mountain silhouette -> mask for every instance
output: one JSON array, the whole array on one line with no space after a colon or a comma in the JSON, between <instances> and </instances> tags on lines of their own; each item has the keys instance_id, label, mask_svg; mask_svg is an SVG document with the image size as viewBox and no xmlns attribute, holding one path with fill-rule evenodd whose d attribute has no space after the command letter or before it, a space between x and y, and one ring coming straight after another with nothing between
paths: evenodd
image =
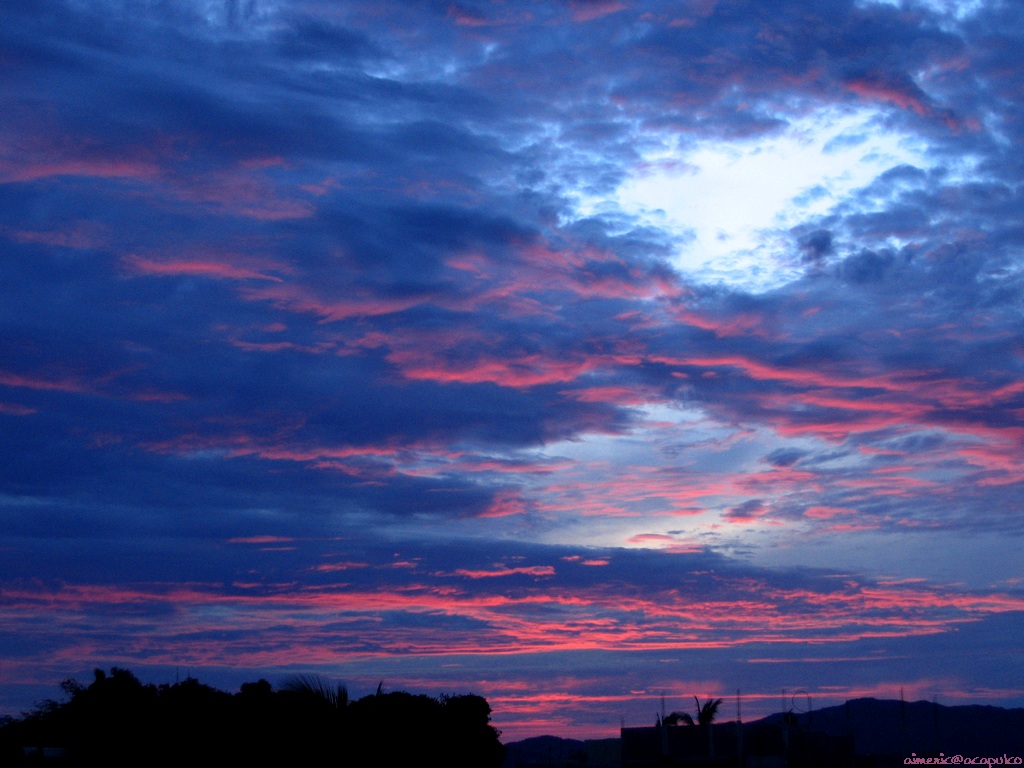
<instances>
[{"instance_id":1,"label":"mountain silhouette","mask_svg":"<svg viewBox=\"0 0 1024 768\"><path fill-rule=\"evenodd\" d=\"M905 758L935 756L994 757L1024 757L1024 710L978 705L947 706L927 701L906 702L871 698L858 698L839 705L803 713L778 713L743 724L744 753L749 757L759 750L766 754L782 751L782 733L788 731L791 745L795 748L801 744L815 748L815 737L830 737L834 746L850 752L843 763L877 767L902 765ZM541 736L507 744L505 768L534 768L587 766L591 768L617 768L623 764L620 739L578 740ZM725 754L733 754L737 731L734 721L714 725L717 743ZM700 761L704 742L696 738L694 755L683 761ZM633 738L644 738L638 732L658 730L651 728L625 728ZM805 765L840 765L804 760ZM656 745L661 738L652 732L650 741ZM686 730L687 726L667 726Z\"/></svg>"},{"instance_id":2,"label":"mountain silhouette","mask_svg":"<svg viewBox=\"0 0 1024 768\"><path fill-rule=\"evenodd\" d=\"M801 727L833 736L853 736L855 753L862 755L901 755L907 757L916 751L917 755L944 753L947 757L954 755L992 757L1004 754L1024 757L1024 708L1007 709L993 706L973 705L946 706L926 701L907 702L860 697L840 705L794 716ZM780 721L784 715L776 714L764 719L769 722Z\"/></svg>"}]
</instances>

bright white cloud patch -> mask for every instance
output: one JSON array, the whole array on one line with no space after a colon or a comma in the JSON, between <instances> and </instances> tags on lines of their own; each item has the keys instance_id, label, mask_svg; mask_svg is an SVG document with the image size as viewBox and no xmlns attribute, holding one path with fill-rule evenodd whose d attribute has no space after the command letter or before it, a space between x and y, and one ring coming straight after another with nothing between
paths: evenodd
<instances>
[{"instance_id":1,"label":"bright white cloud patch","mask_svg":"<svg viewBox=\"0 0 1024 768\"><path fill-rule=\"evenodd\" d=\"M960 21L976 14L984 8L984 0L919 0L915 2L911 0L862 0L857 4L863 7L869 7L873 5L886 5L898 8L907 6L923 8L940 15L947 16Z\"/></svg>"},{"instance_id":2,"label":"bright white cloud patch","mask_svg":"<svg viewBox=\"0 0 1024 768\"><path fill-rule=\"evenodd\" d=\"M923 143L909 136L881 130L873 124L876 115L868 110L851 114L828 111L792 122L786 132L745 142L704 142L687 148L675 141L666 151L647 157L644 165L618 191L618 204L629 213L641 216L680 235L676 264L688 277L703 282L722 282L749 290L764 290L796 278L801 271L778 234L810 218L825 214L842 199L900 163L926 167Z\"/></svg>"}]
</instances>

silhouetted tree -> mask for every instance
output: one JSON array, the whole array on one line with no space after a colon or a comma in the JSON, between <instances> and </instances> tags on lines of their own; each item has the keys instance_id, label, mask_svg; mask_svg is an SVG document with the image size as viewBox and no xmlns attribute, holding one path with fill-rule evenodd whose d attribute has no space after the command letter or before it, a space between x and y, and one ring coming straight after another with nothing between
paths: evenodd
<instances>
[{"instance_id":1,"label":"silhouetted tree","mask_svg":"<svg viewBox=\"0 0 1024 768\"><path fill-rule=\"evenodd\" d=\"M336 765L344 758L351 743L359 738L349 729L349 697L345 685L336 685L316 675L297 675L286 679L277 695L277 714L282 740L287 742L288 760L305 764L324 763Z\"/></svg>"},{"instance_id":2,"label":"silhouetted tree","mask_svg":"<svg viewBox=\"0 0 1024 768\"><path fill-rule=\"evenodd\" d=\"M447 757L446 764L455 768L496 767L502 765L505 748L500 742L500 731L490 724L491 709L485 698L473 694L457 696L441 696L439 700L443 710L444 729Z\"/></svg>"},{"instance_id":3,"label":"silhouetted tree","mask_svg":"<svg viewBox=\"0 0 1024 768\"><path fill-rule=\"evenodd\" d=\"M709 698L703 705L695 695L697 720L688 713L675 711L664 718L664 725L676 725L683 723L691 726L695 725L707 728L708 738L708 755L714 757L714 752L712 724L722 703L722 699Z\"/></svg>"},{"instance_id":4,"label":"silhouetted tree","mask_svg":"<svg viewBox=\"0 0 1024 768\"><path fill-rule=\"evenodd\" d=\"M722 703L722 699L710 699L702 705L695 695L697 719L696 720L688 713L676 711L665 717L664 722L668 725L677 725L682 722L688 725L697 725L702 726L711 724L717 716L718 711Z\"/></svg>"},{"instance_id":5,"label":"silhouetted tree","mask_svg":"<svg viewBox=\"0 0 1024 768\"><path fill-rule=\"evenodd\" d=\"M235 720L232 716L234 705L233 697L229 694L206 685L191 676L173 685L160 685L158 691L159 742L148 744L150 752L159 744L159 758L168 764L185 765L198 759L213 764L223 764L229 761L237 744L238 736Z\"/></svg>"},{"instance_id":6,"label":"silhouetted tree","mask_svg":"<svg viewBox=\"0 0 1024 768\"><path fill-rule=\"evenodd\" d=\"M318 700L335 709L344 710L349 704L347 686L340 684L335 686L317 675L296 675L283 682L281 690L290 693Z\"/></svg>"},{"instance_id":7,"label":"silhouetted tree","mask_svg":"<svg viewBox=\"0 0 1024 768\"><path fill-rule=\"evenodd\" d=\"M384 693L380 685L377 693L352 702L345 687L312 675L289 678L278 692L265 680L244 684L234 697L191 678L173 685L143 685L130 671L114 668L108 673L97 669L89 686L68 679L61 686L68 699L65 703L45 701L19 719L0 719L0 763L14 765L22 762L22 746L66 747L68 765L146 766L177 766L190 764L256 764L358 766L421 766L441 768L499 768L504 754L497 730L490 725L490 708L486 700L476 695L431 697L402 692Z\"/></svg>"}]
</instances>

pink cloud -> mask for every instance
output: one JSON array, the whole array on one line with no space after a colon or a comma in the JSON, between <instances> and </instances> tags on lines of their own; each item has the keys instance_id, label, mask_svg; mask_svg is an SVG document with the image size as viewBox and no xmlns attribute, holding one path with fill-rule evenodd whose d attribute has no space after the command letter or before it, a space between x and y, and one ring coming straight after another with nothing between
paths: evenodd
<instances>
[{"instance_id":1,"label":"pink cloud","mask_svg":"<svg viewBox=\"0 0 1024 768\"><path fill-rule=\"evenodd\" d=\"M154 259L133 254L123 258L122 261L130 271L138 274L162 276L178 276L182 275L234 280L259 279L281 282L281 278L271 274L266 270L281 270L282 266L271 262L264 262L234 254L219 254L213 257L200 255L190 258L170 258Z\"/></svg>"},{"instance_id":2,"label":"pink cloud","mask_svg":"<svg viewBox=\"0 0 1024 768\"><path fill-rule=\"evenodd\" d=\"M292 312L319 316L324 323L344 320L352 318L386 315L403 311L422 303L422 299L412 297L398 298L371 295L365 292L360 297L357 291L345 291L345 298L321 298L305 287L297 284L282 284L273 286L257 287L247 287L242 290L242 296L250 300L259 301L268 301L277 308Z\"/></svg>"},{"instance_id":3,"label":"pink cloud","mask_svg":"<svg viewBox=\"0 0 1024 768\"><path fill-rule=\"evenodd\" d=\"M164 180L166 192L179 201L200 204L218 213L265 221L280 221L307 218L313 215L315 208L307 200L279 195L274 183L264 173L244 168L210 172L204 175L186 176L167 175Z\"/></svg>"},{"instance_id":4,"label":"pink cloud","mask_svg":"<svg viewBox=\"0 0 1024 768\"><path fill-rule=\"evenodd\" d=\"M114 372L86 381L84 376L48 376L29 374L22 374L0 370L0 386L23 388L39 391L55 391L82 394L98 394L120 399L141 402L178 402L188 399L184 394L172 392L166 392L148 388L129 390L115 389L109 385L125 372Z\"/></svg>"},{"instance_id":5,"label":"pink cloud","mask_svg":"<svg viewBox=\"0 0 1024 768\"><path fill-rule=\"evenodd\" d=\"M8 403L0 401L0 413L4 413L9 415L22 416L34 414L38 412L38 409L13 403Z\"/></svg>"},{"instance_id":6,"label":"pink cloud","mask_svg":"<svg viewBox=\"0 0 1024 768\"><path fill-rule=\"evenodd\" d=\"M0 370L0 385L11 387L25 388L44 391L57 391L81 393L94 391L90 385L72 378L49 378L30 375L26 375Z\"/></svg>"},{"instance_id":7,"label":"pink cloud","mask_svg":"<svg viewBox=\"0 0 1024 768\"><path fill-rule=\"evenodd\" d=\"M116 179L153 180L159 175L159 168L151 163L128 159L80 158L69 158L61 160L28 162L21 163L0 160L0 181L7 183L26 182L56 177L69 176Z\"/></svg>"},{"instance_id":8,"label":"pink cloud","mask_svg":"<svg viewBox=\"0 0 1024 768\"><path fill-rule=\"evenodd\" d=\"M11 228L0 226L0 232L18 242L27 243L36 243L63 248L82 249L103 247L109 243L109 233L103 228L90 222L76 222L60 230L15 230Z\"/></svg>"},{"instance_id":9,"label":"pink cloud","mask_svg":"<svg viewBox=\"0 0 1024 768\"><path fill-rule=\"evenodd\" d=\"M555 576L555 569L551 566L527 566L525 567L500 567L493 570L479 570L457 569L454 573L457 575L473 579L494 578L502 577L519 574L537 576Z\"/></svg>"},{"instance_id":10,"label":"pink cloud","mask_svg":"<svg viewBox=\"0 0 1024 768\"><path fill-rule=\"evenodd\" d=\"M362 562L345 561L345 562L324 563L313 567L312 570L318 572L326 573L344 571L355 569L364 569L370 567L368 563Z\"/></svg>"},{"instance_id":11,"label":"pink cloud","mask_svg":"<svg viewBox=\"0 0 1024 768\"><path fill-rule=\"evenodd\" d=\"M857 514L857 510L840 507L816 506L810 506L803 512L806 517L821 519L830 519L837 516Z\"/></svg>"},{"instance_id":12,"label":"pink cloud","mask_svg":"<svg viewBox=\"0 0 1024 768\"><path fill-rule=\"evenodd\" d=\"M696 312L676 308L672 313L679 321L688 325L713 332L717 337L723 338L741 336L754 336L764 338L774 338L763 316L749 312L733 314L725 318L717 318Z\"/></svg>"},{"instance_id":13,"label":"pink cloud","mask_svg":"<svg viewBox=\"0 0 1024 768\"><path fill-rule=\"evenodd\" d=\"M510 489L502 489L496 493L492 502L488 508L481 516L488 518L525 514L529 509L527 504L521 496L519 491Z\"/></svg>"},{"instance_id":14,"label":"pink cloud","mask_svg":"<svg viewBox=\"0 0 1024 768\"><path fill-rule=\"evenodd\" d=\"M905 637L942 632L959 623L975 621L989 614L1024 611L1024 598L1016 594L960 592L922 584L848 584L842 589L781 588L754 578L725 580L708 571L705 585L699 592L674 586L634 594L600 584L561 587L551 566L498 567L457 573L476 584L470 592L453 582L409 583L399 587L347 584L327 588L292 584L238 585L228 594L221 585L139 585L124 587L93 585L6 585L0 600L0 620L8 627L38 633L40 615L72 639L78 626L90 626L101 616L110 633L104 636L88 632L59 651L66 659L145 659L149 663L199 663L230 667L286 666L301 657L306 664L325 664L358 657L524 654L587 650L672 650L733 647L751 643L783 644L852 641L865 638ZM451 630L446 622L380 622L383 614L460 616L478 623L473 634ZM160 615L160 635L140 632L134 620L137 611L151 609ZM517 574L539 578L519 591L509 593L497 578ZM351 624L353 632L324 634L325 623L335 626L339 620ZM120 609L128 604L138 608L129 617Z\"/></svg>"},{"instance_id":15,"label":"pink cloud","mask_svg":"<svg viewBox=\"0 0 1024 768\"><path fill-rule=\"evenodd\" d=\"M672 535L645 533L634 535L628 539L626 543L637 544L676 544L676 539Z\"/></svg>"},{"instance_id":16,"label":"pink cloud","mask_svg":"<svg viewBox=\"0 0 1024 768\"><path fill-rule=\"evenodd\" d=\"M892 104L901 108L910 110L921 116L928 116L933 110L922 101L923 94L916 87L902 86L887 82L881 77L875 77L864 77L850 80L845 84L847 89L863 98Z\"/></svg>"},{"instance_id":17,"label":"pink cloud","mask_svg":"<svg viewBox=\"0 0 1024 768\"><path fill-rule=\"evenodd\" d=\"M598 361L554 359L537 354L522 355L514 358L501 358L479 359L469 362L451 362L439 359L428 350L415 351L410 349L388 353L388 359L398 367L406 378L414 380L427 380L445 383L463 383L468 384L493 383L514 387L531 387L546 384L571 382L598 366Z\"/></svg>"},{"instance_id":18,"label":"pink cloud","mask_svg":"<svg viewBox=\"0 0 1024 768\"><path fill-rule=\"evenodd\" d=\"M619 0L570 0L570 7L573 20L577 22L585 22L590 21L625 10L628 6Z\"/></svg>"}]
</instances>

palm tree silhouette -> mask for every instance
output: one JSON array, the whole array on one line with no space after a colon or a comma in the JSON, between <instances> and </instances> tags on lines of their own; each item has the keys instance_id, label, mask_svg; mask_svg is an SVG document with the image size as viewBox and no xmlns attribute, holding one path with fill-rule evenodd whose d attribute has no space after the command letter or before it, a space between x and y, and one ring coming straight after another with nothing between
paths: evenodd
<instances>
[{"instance_id":1,"label":"palm tree silhouette","mask_svg":"<svg viewBox=\"0 0 1024 768\"><path fill-rule=\"evenodd\" d=\"M695 725L702 726L709 725L714 721L717 716L718 710L722 703L722 699L709 699L702 705L699 700L695 695L697 719L696 720L688 713L676 711L665 717L664 722L668 725L677 725L682 722L688 725Z\"/></svg>"},{"instance_id":2,"label":"palm tree silhouette","mask_svg":"<svg viewBox=\"0 0 1024 768\"><path fill-rule=\"evenodd\" d=\"M713 733L711 726L717 715L722 702L721 698L717 699L709 698L703 705L695 695L697 720L688 713L676 711L665 717L663 721L664 725L677 725L681 723L707 728L708 738L708 757L714 757Z\"/></svg>"},{"instance_id":3,"label":"palm tree silhouette","mask_svg":"<svg viewBox=\"0 0 1024 768\"><path fill-rule=\"evenodd\" d=\"M331 683L317 675L295 675L285 681L281 688L284 691L302 696L309 699L321 701L334 709L343 710L348 706L349 702L347 687L341 683L334 688Z\"/></svg>"}]
</instances>

